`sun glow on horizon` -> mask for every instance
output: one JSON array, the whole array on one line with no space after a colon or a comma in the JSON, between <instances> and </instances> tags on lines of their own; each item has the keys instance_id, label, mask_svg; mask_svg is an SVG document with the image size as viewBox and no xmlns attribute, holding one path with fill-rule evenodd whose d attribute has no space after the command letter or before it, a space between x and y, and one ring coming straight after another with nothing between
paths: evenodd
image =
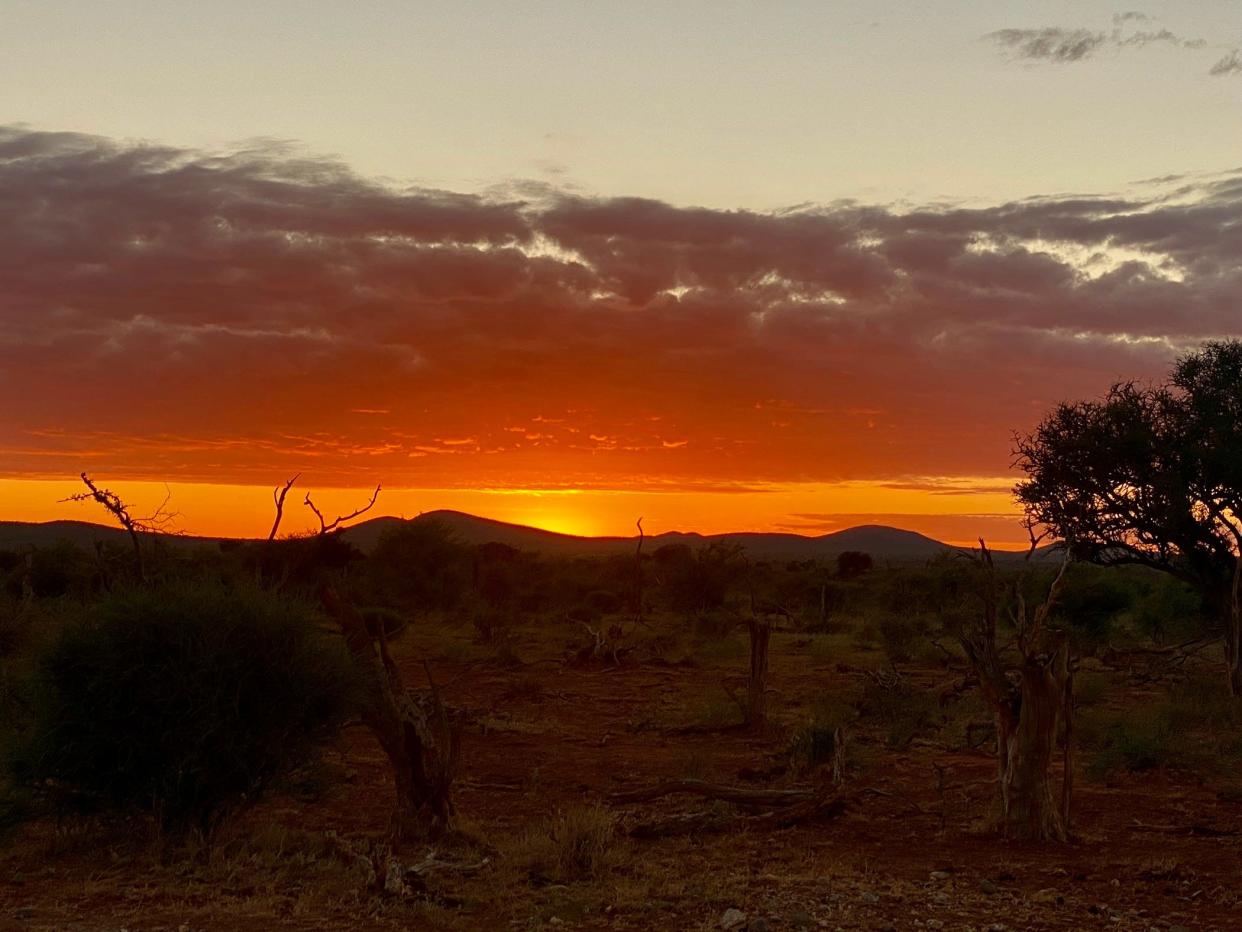
<instances>
[{"instance_id":1,"label":"sun glow on horizon","mask_svg":"<svg viewBox=\"0 0 1242 932\"><path fill-rule=\"evenodd\" d=\"M435 510L450 510L576 536L634 536L639 517L648 536L675 530L702 533L775 532L815 536L863 524L889 524L959 545L973 544L980 535L1000 546L1019 546L1025 541L1006 477L921 477L882 481L792 484L740 491L509 488L449 489L384 488L367 518L386 515L407 518ZM151 513L167 497L177 531L195 536L256 537L266 535L273 517L272 488L254 485L110 480L101 475L94 478L130 503L135 514ZM73 520L107 524L109 516L92 504L62 501L82 487L74 479L0 479L0 518L27 522ZM327 517L348 513L365 504L372 489L317 487L304 476L288 496L281 534L305 533L318 527L314 516L302 501L309 490L316 505Z\"/></svg>"}]
</instances>

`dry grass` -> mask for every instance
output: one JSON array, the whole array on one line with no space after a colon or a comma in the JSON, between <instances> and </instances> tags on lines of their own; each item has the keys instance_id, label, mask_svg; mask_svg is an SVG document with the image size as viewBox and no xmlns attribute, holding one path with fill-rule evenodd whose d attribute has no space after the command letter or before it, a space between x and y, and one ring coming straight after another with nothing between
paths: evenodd
<instances>
[{"instance_id":1,"label":"dry grass","mask_svg":"<svg viewBox=\"0 0 1242 932\"><path fill-rule=\"evenodd\" d=\"M595 879L603 875L616 860L622 845L617 833L617 818L602 806L597 804L576 806L560 811L518 836L506 852L506 856L531 879L543 881L575 882Z\"/></svg>"}]
</instances>

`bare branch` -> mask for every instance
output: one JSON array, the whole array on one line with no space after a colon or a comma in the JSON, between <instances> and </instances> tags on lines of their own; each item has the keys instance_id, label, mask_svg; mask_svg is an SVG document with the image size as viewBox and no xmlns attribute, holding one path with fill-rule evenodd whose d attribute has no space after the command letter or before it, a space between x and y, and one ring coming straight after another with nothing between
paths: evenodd
<instances>
[{"instance_id":1,"label":"bare branch","mask_svg":"<svg viewBox=\"0 0 1242 932\"><path fill-rule=\"evenodd\" d=\"M344 524L360 516L370 510L375 504L383 487L378 483L369 502L364 506L347 515L338 516L331 522L326 521L323 514L312 502L309 491L305 496L304 504L309 507L318 519L321 525L319 535L324 535L333 531Z\"/></svg>"},{"instance_id":2,"label":"bare branch","mask_svg":"<svg viewBox=\"0 0 1242 932\"><path fill-rule=\"evenodd\" d=\"M273 499L276 512L274 522L268 536L267 540L272 542L275 538L283 516L283 509L286 498L290 490L300 476L299 472L287 481L283 488L277 487L273 489Z\"/></svg>"},{"instance_id":3,"label":"bare branch","mask_svg":"<svg viewBox=\"0 0 1242 932\"><path fill-rule=\"evenodd\" d=\"M59 501L66 502L78 502L94 500L104 507L130 536L136 559L139 578L145 578L140 535L146 533L162 532L179 516L166 508L172 495L167 485L165 498L151 515L144 517L135 517L119 495L109 489L98 486L84 471L79 477L87 488L86 492L77 493Z\"/></svg>"}]
</instances>

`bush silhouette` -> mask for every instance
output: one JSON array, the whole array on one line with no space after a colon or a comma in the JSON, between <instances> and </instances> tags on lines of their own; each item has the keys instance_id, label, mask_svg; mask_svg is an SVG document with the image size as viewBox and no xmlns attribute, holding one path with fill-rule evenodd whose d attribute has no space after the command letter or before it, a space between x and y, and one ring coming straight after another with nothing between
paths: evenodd
<instances>
[{"instance_id":1,"label":"bush silhouette","mask_svg":"<svg viewBox=\"0 0 1242 932\"><path fill-rule=\"evenodd\" d=\"M317 740L330 734L350 702L353 683L344 650L317 630L311 609L253 588L233 588L197 583L179 583L109 595L62 631L36 661L30 724L7 764L17 782L45 795L62 811L151 811L167 831L207 830L224 814L257 798L276 776L305 760Z\"/></svg>"}]
</instances>

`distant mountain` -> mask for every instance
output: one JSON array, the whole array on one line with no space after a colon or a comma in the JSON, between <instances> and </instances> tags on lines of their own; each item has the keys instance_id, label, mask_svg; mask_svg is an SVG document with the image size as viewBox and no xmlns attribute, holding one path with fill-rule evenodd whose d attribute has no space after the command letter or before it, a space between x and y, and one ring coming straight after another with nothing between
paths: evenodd
<instances>
[{"instance_id":1,"label":"distant mountain","mask_svg":"<svg viewBox=\"0 0 1242 932\"><path fill-rule=\"evenodd\" d=\"M737 543L745 547L748 554L760 559L831 559L843 551L860 550L879 558L901 560L923 560L957 548L917 533L880 525L865 525L815 537L784 533L745 532L711 535L703 535L692 532L668 532L647 536L644 547L648 553L665 544L680 543L697 546L717 541ZM512 524L449 510L425 512L411 521L417 522L437 522L453 532L458 539L467 544L498 542L522 550L558 555L599 555L634 552L638 537L581 537ZM347 539L363 550L370 549L384 531L401 523L397 518L376 518L344 531Z\"/></svg>"},{"instance_id":2,"label":"distant mountain","mask_svg":"<svg viewBox=\"0 0 1242 932\"><path fill-rule=\"evenodd\" d=\"M662 545L677 543L699 546L717 541L741 544L753 558L780 560L833 559L844 551L863 551L878 559L905 561L924 560L961 549L915 532L881 525L863 525L819 536L778 533L745 532L711 535L688 532L667 532L646 537L644 549L649 554ZM522 550L553 555L603 555L634 552L638 537L579 537L447 510L422 513L409 522L437 522L451 531L461 542L472 545L497 542ZM127 534L118 528L78 521L56 521L44 523L0 522L0 549L19 549L31 546L46 547L64 540L86 548L98 541L128 544ZM384 532L407 522L397 517L378 517L343 530L344 538L366 552L371 550ZM187 544L213 543L219 539L160 535L169 541ZM1048 548L1042 548L1038 558L1047 560L1051 555ZM1016 558L1018 554L997 552L1004 559Z\"/></svg>"},{"instance_id":3,"label":"distant mountain","mask_svg":"<svg viewBox=\"0 0 1242 932\"><path fill-rule=\"evenodd\" d=\"M125 546L130 546L129 534L119 527L72 520L59 520L50 522L36 523L8 521L0 521L0 549L20 549L28 547L49 547L61 542L68 542L80 547L91 548L96 542L113 543ZM160 534L159 538L168 542L188 545L203 544L214 544L219 538L194 537L186 535Z\"/></svg>"}]
</instances>

